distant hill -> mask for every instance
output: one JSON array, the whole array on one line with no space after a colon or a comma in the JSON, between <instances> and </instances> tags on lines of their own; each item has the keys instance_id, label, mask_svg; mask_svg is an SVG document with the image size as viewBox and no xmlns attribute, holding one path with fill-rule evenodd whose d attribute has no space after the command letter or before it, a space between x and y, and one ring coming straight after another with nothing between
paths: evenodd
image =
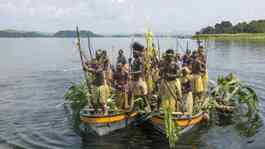
<instances>
[{"instance_id":1,"label":"distant hill","mask_svg":"<svg viewBox=\"0 0 265 149\"><path fill-rule=\"evenodd\" d=\"M53 38L53 37L60 38L72 38L76 37L76 31L74 30L62 30L55 33L50 33L31 31L27 31L9 30L0 30L0 38L6 38L10 37L11 38L24 38L29 37L27 38L32 38L36 37L36 38L40 37ZM98 34L91 32L93 31L85 30L81 30L80 33L80 37L85 37L85 38L89 36L90 37L110 37L119 38L138 37L144 37L144 34L142 33L121 34L103 35ZM154 37L179 37L177 38L188 37L178 33L156 33L155 32Z\"/></svg>"},{"instance_id":2,"label":"distant hill","mask_svg":"<svg viewBox=\"0 0 265 149\"><path fill-rule=\"evenodd\" d=\"M76 37L76 31L66 30L59 31L55 33L45 33L33 31L27 31L9 30L0 30L0 39L1 37L6 38L23 38L30 37L28 38L41 37L62 37L60 38L69 37ZM90 31L87 31L84 30L80 31L80 36L83 37L89 37L87 36L94 37L103 37L102 35L96 34Z\"/></svg>"},{"instance_id":3,"label":"distant hill","mask_svg":"<svg viewBox=\"0 0 265 149\"><path fill-rule=\"evenodd\" d=\"M62 30L64 31L59 31L54 34L53 37L76 37L76 31L66 30ZM90 31L81 30L80 33L80 37L89 37L87 36L92 37L103 37L102 35L96 34Z\"/></svg>"},{"instance_id":4,"label":"distant hill","mask_svg":"<svg viewBox=\"0 0 265 149\"><path fill-rule=\"evenodd\" d=\"M11 38L20 37L50 37L50 35L43 33L31 31L25 31L9 30L0 30L0 37L11 37L9 38L13 37Z\"/></svg>"}]
</instances>

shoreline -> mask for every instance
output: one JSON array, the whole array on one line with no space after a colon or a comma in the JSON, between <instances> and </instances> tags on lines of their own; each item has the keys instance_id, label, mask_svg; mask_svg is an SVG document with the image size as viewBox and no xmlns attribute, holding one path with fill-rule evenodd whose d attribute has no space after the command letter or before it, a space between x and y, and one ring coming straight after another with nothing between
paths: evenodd
<instances>
[{"instance_id":1,"label":"shoreline","mask_svg":"<svg viewBox=\"0 0 265 149\"><path fill-rule=\"evenodd\" d=\"M216 40L265 40L265 33L238 33L234 34L206 34L194 35L193 34L192 39L202 38L200 39Z\"/></svg>"}]
</instances>

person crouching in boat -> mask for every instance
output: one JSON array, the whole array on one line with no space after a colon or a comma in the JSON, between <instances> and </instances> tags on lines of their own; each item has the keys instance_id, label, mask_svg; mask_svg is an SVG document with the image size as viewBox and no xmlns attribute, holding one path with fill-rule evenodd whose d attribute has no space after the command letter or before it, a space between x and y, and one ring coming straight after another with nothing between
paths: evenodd
<instances>
[{"instance_id":1,"label":"person crouching in boat","mask_svg":"<svg viewBox=\"0 0 265 149\"><path fill-rule=\"evenodd\" d=\"M101 50L97 50L96 53L96 57L94 60L93 58L90 64L89 62L83 65L83 69L87 72L92 75L92 82L90 88L91 98L90 102L96 112L99 112L99 108L105 114L109 113L108 112L107 107L107 99L109 98L110 94L110 88L107 84L107 83L104 70L103 71L102 58L102 52Z\"/></svg>"},{"instance_id":2,"label":"person crouching in boat","mask_svg":"<svg viewBox=\"0 0 265 149\"><path fill-rule=\"evenodd\" d=\"M181 96L182 98L181 85L179 79L177 78L179 69L175 61L175 57L174 52L172 49L170 49L166 51L166 54L160 68L161 72L161 76L162 78L159 91L159 97L161 101L161 107L164 109L171 109L169 110L173 112L177 111L180 111L181 107Z\"/></svg>"},{"instance_id":3,"label":"person crouching in boat","mask_svg":"<svg viewBox=\"0 0 265 149\"><path fill-rule=\"evenodd\" d=\"M192 81L191 72L188 67L183 67L182 71L181 84L182 90L183 100L185 104L185 112L187 112L187 114L192 115L193 109L193 102L192 85Z\"/></svg>"},{"instance_id":4,"label":"person crouching in boat","mask_svg":"<svg viewBox=\"0 0 265 149\"><path fill-rule=\"evenodd\" d=\"M128 96L128 86L129 76L128 71L126 71L123 64L122 63L118 63L116 67L116 71L114 73L113 77L115 92L116 104L119 109L129 109Z\"/></svg>"}]
</instances>

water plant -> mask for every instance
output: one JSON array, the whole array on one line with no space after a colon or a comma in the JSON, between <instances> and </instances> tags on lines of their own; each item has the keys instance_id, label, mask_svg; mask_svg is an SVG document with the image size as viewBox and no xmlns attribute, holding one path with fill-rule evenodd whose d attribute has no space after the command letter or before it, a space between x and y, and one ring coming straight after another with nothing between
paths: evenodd
<instances>
[{"instance_id":1,"label":"water plant","mask_svg":"<svg viewBox=\"0 0 265 149\"><path fill-rule=\"evenodd\" d=\"M234 74L230 73L229 75L225 76L219 76L217 80L217 85L211 90L210 95L210 99L208 104L208 108L212 113L216 111L223 114L229 115L233 124L234 124L236 129L243 135L249 137L254 135L256 130L258 129L261 124L261 121L259 116L258 101L258 97L253 89L239 81L239 80Z\"/></svg>"}]
</instances>

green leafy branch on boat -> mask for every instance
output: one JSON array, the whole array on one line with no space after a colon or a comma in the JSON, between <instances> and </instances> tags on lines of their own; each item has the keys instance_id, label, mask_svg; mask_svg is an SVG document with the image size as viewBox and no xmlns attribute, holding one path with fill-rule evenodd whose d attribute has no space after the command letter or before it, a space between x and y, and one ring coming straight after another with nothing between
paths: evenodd
<instances>
[{"instance_id":1,"label":"green leafy branch on boat","mask_svg":"<svg viewBox=\"0 0 265 149\"><path fill-rule=\"evenodd\" d=\"M85 82L86 81L81 81L81 83L80 84L72 83L67 92L66 92L64 97L66 101L66 103L69 103L73 111L78 112L88 105L88 107L91 103L90 102L91 97L92 99L92 94L90 93L88 88ZM107 100L107 105L109 112L117 112L118 110L114 100L114 94L112 94Z\"/></svg>"},{"instance_id":2,"label":"green leafy branch on boat","mask_svg":"<svg viewBox=\"0 0 265 149\"><path fill-rule=\"evenodd\" d=\"M170 108L166 108L165 110L164 108L164 123L166 132L166 136L168 139L170 148L175 148L176 144L177 140L178 142L179 134L179 127L177 126L176 125L175 121L173 120L172 111Z\"/></svg>"},{"instance_id":3,"label":"green leafy branch on boat","mask_svg":"<svg viewBox=\"0 0 265 149\"><path fill-rule=\"evenodd\" d=\"M90 95L88 91L88 89L86 83L84 81L79 84L72 83L72 84L69 88L67 92L66 92L64 97L66 101L70 103L71 107L74 111L79 111L83 108L88 104L88 99Z\"/></svg>"}]
</instances>

